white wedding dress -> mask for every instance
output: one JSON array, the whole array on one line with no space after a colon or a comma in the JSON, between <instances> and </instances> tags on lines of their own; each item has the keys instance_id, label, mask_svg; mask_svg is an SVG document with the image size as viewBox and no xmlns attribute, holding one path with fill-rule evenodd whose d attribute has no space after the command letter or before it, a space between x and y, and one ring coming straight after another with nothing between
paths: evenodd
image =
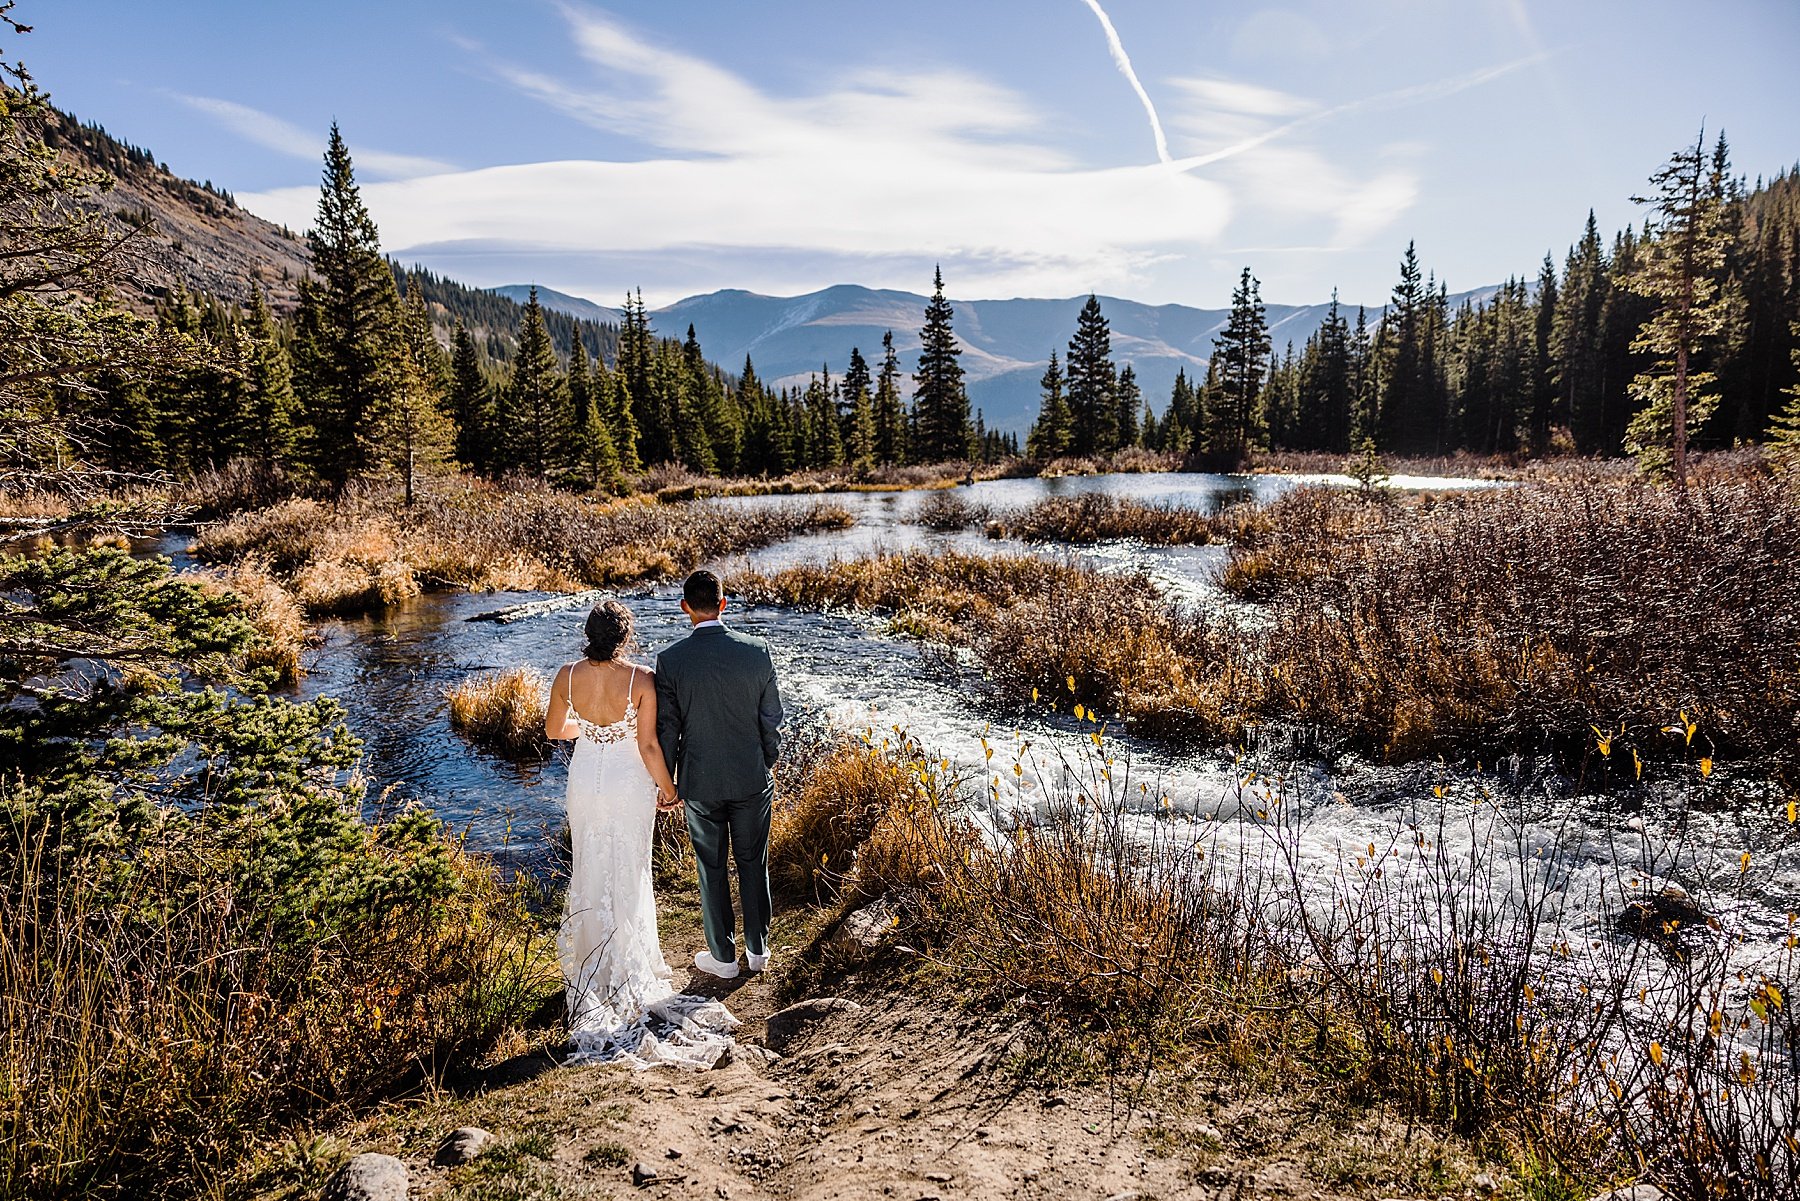
<instances>
[{"instance_id":1,"label":"white wedding dress","mask_svg":"<svg viewBox=\"0 0 1800 1201\"><path fill-rule=\"evenodd\" d=\"M588 721L574 711L571 670L570 713L580 726L568 771L567 806L573 858L564 919L557 939L565 985L573 1056L567 1062L622 1062L640 1068L666 1064L695 1069L715 1067L732 1047L737 1020L718 1000L675 993L670 969L660 948L652 880L651 855L655 821L655 787L638 750L634 670L624 718L607 726Z\"/></svg>"}]
</instances>

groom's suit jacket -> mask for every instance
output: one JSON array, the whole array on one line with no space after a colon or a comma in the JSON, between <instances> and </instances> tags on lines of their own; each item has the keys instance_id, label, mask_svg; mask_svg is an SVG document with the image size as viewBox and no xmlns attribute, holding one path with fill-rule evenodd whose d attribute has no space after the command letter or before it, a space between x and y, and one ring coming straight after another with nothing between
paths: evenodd
<instances>
[{"instance_id":1,"label":"groom's suit jacket","mask_svg":"<svg viewBox=\"0 0 1800 1201\"><path fill-rule=\"evenodd\" d=\"M656 667L657 734L682 799L703 805L760 798L772 790L770 770L778 756L783 712L773 663L767 642L720 625L705 625L661 652Z\"/></svg>"}]
</instances>

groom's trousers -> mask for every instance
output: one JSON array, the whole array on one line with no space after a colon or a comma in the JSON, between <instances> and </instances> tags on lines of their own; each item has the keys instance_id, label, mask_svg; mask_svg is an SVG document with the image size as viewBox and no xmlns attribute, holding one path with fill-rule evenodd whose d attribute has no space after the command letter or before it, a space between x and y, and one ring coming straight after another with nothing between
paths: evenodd
<instances>
[{"instance_id":1,"label":"groom's trousers","mask_svg":"<svg viewBox=\"0 0 1800 1201\"><path fill-rule=\"evenodd\" d=\"M744 926L745 949L752 954L767 954L772 905L768 869L768 851L773 789L753 799L686 803L686 818L697 862L706 942L713 957L723 963L736 962L735 921L730 888L730 867L735 859Z\"/></svg>"}]
</instances>

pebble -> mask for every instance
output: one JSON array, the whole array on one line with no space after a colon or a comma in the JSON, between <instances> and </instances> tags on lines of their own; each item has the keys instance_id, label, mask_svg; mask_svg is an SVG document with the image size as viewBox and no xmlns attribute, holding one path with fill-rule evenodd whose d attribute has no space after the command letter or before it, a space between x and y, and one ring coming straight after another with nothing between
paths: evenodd
<instances>
[{"instance_id":1,"label":"pebble","mask_svg":"<svg viewBox=\"0 0 1800 1201\"><path fill-rule=\"evenodd\" d=\"M483 1153L497 1141L496 1136L480 1127L463 1127L452 1131L442 1140L434 1155L433 1162L440 1166L457 1166L468 1163Z\"/></svg>"},{"instance_id":2,"label":"pebble","mask_svg":"<svg viewBox=\"0 0 1800 1201\"><path fill-rule=\"evenodd\" d=\"M646 1162L641 1161L634 1164L631 1170L632 1184L640 1189L655 1183L660 1179L660 1174L657 1168Z\"/></svg>"}]
</instances>

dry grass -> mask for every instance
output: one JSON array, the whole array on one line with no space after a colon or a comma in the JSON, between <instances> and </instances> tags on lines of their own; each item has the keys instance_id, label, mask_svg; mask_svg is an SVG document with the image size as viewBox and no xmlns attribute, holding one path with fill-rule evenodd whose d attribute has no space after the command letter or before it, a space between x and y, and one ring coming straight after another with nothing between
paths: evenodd
<instances>
[{"instance_id":1,"label":"dry grass","mask_svg":"<svg viewBox=\"0 0 1800 1201\"><path fill-rule=\"evenodd\" d=\"M537 759L546 755L549 745L544 729L550 681L534 668L521 667L501 672L483 672L466 678L446 691L451 727L475 744L513 758Z\"/></svg>"},{"instance_id":2,"label":"dry grass","mask_svg":"<svg viewBox=\"0 0 1800 1201\"><path fill-rule=\"evenodd\" d=\"M1717 748L1744 755L1787 755L1800 735L1800 572L1800 496L1779 481L1712 478L1694 486L1691 503L1643 483L1534 485L1373 505L1323 489L1293 493L1272 507L1261 535L1234 552L1221 583L1268 606L1271 620L1260 635L1236 632L1257 713L1327 721L1398 758L1468 747L1532 748L1549 742L1570 750L1591 744L1591 727L1625 732L1619 740L1647 756L1669 743L1659 732L1685 711Z\"/></svg>"},{"instance_id":3,"label":"dry grass","mask_svg":"<svg viewBox=\"0 0 1800 1201\"><path fill-rule=\"evenodd\" d=\"M1116 540L1134 540L1156 545L1202 545L1222 541L1241 525L1241 515L1235 508L1223 514L1206 514L1196 509L1170 506L1150 506L1102 493L1085 493L1073 496L1048 498L1024 509L996 515L998 534L1036 542L1048 541L1084 544Z\"/></svg>"},{"instance_id":4,"label":"dry grass","mask_svg":"<svg viewBox=\"0 0 1800 1201\"><path fill-rule=\"evenodd\" d=\"M336 504L296 498L206 527L195 541L194 554L209 562L235 562L254 555L291 588L307 611L316 614L349 614L390 605L430 588L573 591L677 576L698 563L767 544L800 532L846 526L852 519L842 507L825 503L756 510L705 504L664 504L643 500L598 502L543 490L503 491L484 485L445 484L409 512L384 492L355 493Z\"/></svg>"}]
</instances>

